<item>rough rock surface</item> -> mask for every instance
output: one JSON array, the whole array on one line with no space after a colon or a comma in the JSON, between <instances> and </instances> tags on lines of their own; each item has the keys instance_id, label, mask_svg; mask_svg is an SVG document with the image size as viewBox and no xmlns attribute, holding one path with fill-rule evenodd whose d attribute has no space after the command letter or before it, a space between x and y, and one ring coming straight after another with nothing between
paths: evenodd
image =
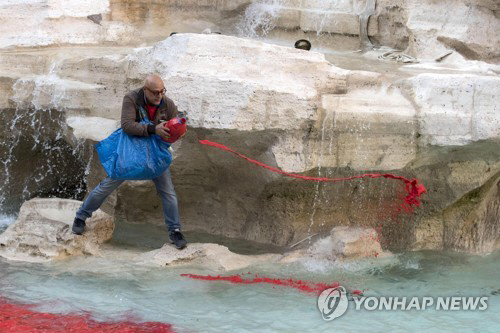
<instances>
[{"instance_id":1,"label":"rough rock surface","mask_svg":"<svg viewBox=\"0 0 500 333\"><path fill-rule=\"evenodd\" d=\"M300 249L286 254L279 262L291 262L313 258L317 260L323 260L332 261L340 259L346 259L375 258L381 256L386 256L390 254L383 251L379 239L378 233L373 229L341 226L333 228L328 236L318 239L311 245L304 249Z\"/></svg>"},{"instance_id":2,"label":"rough rock surface","mask_svg":"<svg viewBox=\"0 0 500 333\"><path fill-rule=\"evenodd\" d=\"M36 198L26 202L22 206L17 220L0 235L0 256L13 260L34 261L45 261L63 258L70 255L89 254L97 255L100 244L110 239L114 228L113 218L99 210L95 212L92 218L86 220L86 232L82 235L76 235L72 233L71 228L75 214L82 202L74 200L53 198L47 199Z\"/></svg>"},{"instance_id":3,"label":"rough rock surface","mask_svg":"<svg viewBox=\"0 0 500 333\"><path fill-rule=\"evenodd\" d=\"M484 253L494 250L494 243L500 236L498 228L500 220L495 208L498 200L498 195L493 184L497 182L500 169L500 153L498 140L491 142L478 142L460 147L436 147L431 151L412 162L410 168L420 175L420 178L430 189L423 202L425 209L421 211L421 218L414 223L415 229L415 235L405 240L415 249L450 249Z\"/></svg>"},{"instance_id":4,"label":"rough rock surface","mask_svg":"<svg viewBox=\"0 0 500 333\"><path fill-rule=\"evenodd\" d=\"M367 32L375 42L405 50L420 58L432 58L450 50L455 52L440 62L402 65L376 59L383 51L326 55L229 36L210 34L179 34L166 38L177 22L185 21L179 32L233 27L223 32L233 34L238 15L266 12L278 20L275 42L290 47L299 36L314 36L319 51L346 47L334 39L358 40L354 24L367 1L284 1L268 7L249 1L138 1L137 8L124 1L75 3L51 1L45 6L36 1L14 1L0 7L0 15L22 18L27 29L39 20L40 45L63 44L96 45L100 47L63 47L0 52L0 107L6 116L0 142L5 189L0 195L0 204L14 206L35 194L52 195L51 188L66 196L81 197L85 188L77 181L88 175L87 186L90 191L104 176L91 145L115 128L124 92L141 85L145 75L157 71L167 82L167 93L190 118L187 137L175 144L175 162L172 167L184 227L265 242L288 245L315 233L324 233L339 225L381 229L384 246L406 248L425 235L424 248L462 247L440 237L461 230L461 226L437 216L448 208L461 210L457 203L468 199L468 193L484 186L499 171L498 140L500 133L500 115L498 108L499 66L469 59L495 61L497 47L498 3L490 0L424 1L380 0ZM419 178L429 191L424 197L423 208L413 215L402 217L404 223L386 223L401 190L396 182L378 179L326 185L287 179L249 164L227 153L197 144L199 139L218 141L250 157L283 170L321 177L346 177L369 172L391 173ZM161 206L151 182L126 182L101 209L118 214L132 222L163 223ZM17 37L13 28L1 31L0 40L6 48L19 36L19 46L34 45L22 29ZM122 40L128 47L118 47L112 36L114 22L135 31ZM47 30L50 25L66 24L70 16L76 26L82 22L81 38L72 30ZM487 208L485 217L471 218L480 224L497 223L492 210ZM43 9L43 15L15 16L27 6L34 12ZM57 160L41 171L31 169L46 160ZM315 31L295 30L303 23ZM316 34L325 26L331 34ZM359 43L349 44L350 51L358 49ZM327 18L339 17L340 26ZM425 229L438 223L444 227ZM49 32L52 39L41 38Z\"/></svg>"},{"instance_id":5,"label":"rough rock surface","mask_svg":"<svg viewBox=\"0 0 500 333\"><path fill-rule=\"evenodd\" d=\"M91 0L76 3L50 0L52 1L8 1L0 6L0 16L2 20L2 25L6 27L16 27L15 29L11 28L3 29L0 35L0 48L40 46L59 44L95 44L105 42L123 43L125 41L130 41L130 35L133 30L131 26L118 22L105 21L101 24L94 15L105 14L109 13L109 1Z\"/></svg>"},{"instance_id":6,"label":"rough rock surface","mask_svg":"<svg viewBox=\"0 0 500 333\"><path fill-rule=\"evenodd\" d=\"M415 103L418 115L419 133L424 144L444 146L460 145L490 138L500 137L500 106L494 97L500 89L500 78L496 76L482 76L463 74L448 75L430 74L421 74L408 81L413 86L409 89L415 97Z\"/></svg>"},{"instance_id":7,"label":"rough rock surface","mask_svg":"<svg viewBox=\"0 0 500 333\"><path fill-rule=\"evenodd\" d=\"M498 243L500 240L500 226L499 222L500 210L500 174L497 173L482 186L469 192L458 201L440 213L423 220L416 234L416 242L413 247L419 249L451 249L479 253L488 253L493 251L498 248Z\"/></svg>"},{"instance_id":8,"label":"rough rock surface","mask_svg":"<svg viewBox=\"0 0 500 333\"><path fill-rule=\"evenodd\" d=\"M89 0L84 2L50 1L46 3L34 0L21 2L11 1L0 6L0 17L7 28L0 33L0 48L29 47L71 44L76 45L134 45L161 40L173 32L194 32L211 31L255 37L264 34L288 41L288 46L301 37L313 40L313 47L332 49L360 49L360 18L374 0L353 0L343 1L289 0L266 2L254 0L222 1L169 1L138 0L132 5L127 1ZM451 49L467 59L495 62L500 58L497 33L500 23L498 18L500 9L497 1L489 0L404 1L400 0L377 0L376 10L369 18L366 31L375 43L403 50L419 58L435 59Z\"/></svg>"},{"instance_id":9,"label":"rough rock surface","mask_svg":"<svg viewBox=\"0 0 500 333\"><path fill-rule=\"evenodd\" d=\"M274 261L281 256L268 254L262 255L240 255L229 251L227 247L215 244L191 243L184 249L180 250L176 249L172 244L165 244L162 248L139 255L134 259L142 264L163 266L186 265L195 265L217 271L226 271L242 269L246 267L254 264Z\"/></svg>"},{"instance_id":10,"label":"rough rock surface","mask_svg":"<svg viewBox=\"0 0 500 333\"><path fill-rule=\"evenodd\" d=\"M466 59L488 61L496 64L500 58L500 40L496 31L500 30L500 22L498 15L500 8L498 1L482 0L411 1L395 0L377 0L377 12L374 18L378 20L379 31L375 38L380 44L397 48L406 52L418 58L429 59L435 59L451 50Z\"/></svg>"},{"instance_id":11,"label":"rough rock surface","mask_svg":"<svg viewBox=\"0 0 500 333\"><path fill-rule=\"evenodd\" d=\"M148 72L159 72L167 83L168 95L174 99L181 110L188 112L189 129L185 138L174 145L176 157L172 167L184 227L283 245L298 241L310 233L323 232L339 225L355 225L371 228L379 227L386 205L398 197L396 182L378 180L317 186L309 182L292 181L249 164L217 149L198 145L198 139L208 139L222 143L252 158L287 171L319 176L348 176L370 171L386 171L421 178L425 186L444 189L436 196L431 191L433 211L442 210L472 189L483 184L488 178L474 176L465 163L480 163L480 157L463 162L458 155L448 171L448 163L424 162L431 145L469 145L480 140L491 140L500 136L499 113L494 92L500 79L493 75L436 73L394 74L341 69L327 62L323 55L229 36L178 34L150 47L140 48L127 55L72 57L59 63L49 78L23 79L15 86L23 91L31 89L40 93L16 95L16 104L31 103L43 108L63 107L70 116L67 121L76 136L94 142L113 130L119 117L122 96L126 90L138 86ZM119 214L130 222L164 224L161 207L152 182L125 182L103 208L106 212ZM397 248L414 241L414 229L401 230L385 227L387 244L398 243ZM93 188L104 175L96 156L91 154L88 187ZM425 171L428 164L437 166L444 177L437 179ZM497 160L493 159L482 167L494 171ZM460 184L442 188L447 182ZM60 98L49 98L45 91Z\"/></svg>"}]
</instances>

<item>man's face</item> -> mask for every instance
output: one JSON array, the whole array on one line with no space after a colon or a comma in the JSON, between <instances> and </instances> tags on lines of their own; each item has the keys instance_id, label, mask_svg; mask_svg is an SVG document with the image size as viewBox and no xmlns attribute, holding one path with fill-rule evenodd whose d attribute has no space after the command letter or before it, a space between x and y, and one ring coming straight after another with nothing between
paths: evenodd
<instances>
[{"instance_id":1,"label":"man's face","mask_svg":"<svg viewBox=\"0 0 500 333\"><path fill-rule=\"evenodd\" d=\"M159 105L161 101L162 97L165 92L165 90L164 86L162 82L153 82L148 85L144 86L144 90L146 99L148 103L148 104L155 105Z\"/></svg>"}]
</instances>

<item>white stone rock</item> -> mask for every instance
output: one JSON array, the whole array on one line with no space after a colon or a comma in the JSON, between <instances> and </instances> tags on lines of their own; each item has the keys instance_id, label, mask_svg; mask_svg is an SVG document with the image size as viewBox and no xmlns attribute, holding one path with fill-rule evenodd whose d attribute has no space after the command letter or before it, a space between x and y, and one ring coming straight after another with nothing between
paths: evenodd
<instances>
[{"instance_id":1,"label":"white stone rock","mask_svg":"<svg viewBox=\"0 0 500 333\"><path fill-rule=\"evenodd\" d=\"M57 66L52 74L45 76L25 77L15 83L16 94L10 98L19 105L26 101L40 108L64 106L69 112L82 113L92 116L119 119L122 96L127 89L125 79L141 82L147 73L159 71L167 83L168 95L172 97L180 109L189 112L190 126L210 129L267 130L285 130L294 137L283 138L272 148L280 166L289 171L302 171L318 166L315 158L304 158L300 140L301 132L313 120L321 131L324 120L333 118L340 134L336 144L340 154L329 156L322 149L324 165L396 169L407 163L415 153L415 129L419 128L424 143L444 145L465 144L472 141L499 137L497 105L495 95L499 85L498 77L467 74L421 74L406 81L410 87L410 94L404 95L397 87L383 88L380 76L363 75L365 83L372 86L359 87L354 72L340 69L328 63L321 54L227 36L213 35L178 34L152 47L138 49L126 58L117 55L100 57L73 62L65 61ZM370 144L362 154L362 160L351 160L351 151L365 146L368 140ZM319 96L326 115L317 113ZM389 146L390 150L383 151L379 148ZM347 89L347 78L353 85ZM414 105L420 107L417 117ZM348 147L337 146L346 142ZM377 138L386 135L377 142Z\"/></svg>"},{"instance_id":2,"label":"white stone rock","mask_svg":"<svg viewBox=\"0 0 500 333\"><path fill-rule=\"evenodd\" d=\"M377 257L383 253L377 232L372 229L357 227L349 227L344 226L333 228L330 234L330 237L319 240L307 251L315 256L324 256L328 257L333 256L345 258Z\"/></svg>"},{"instance_id":3,"label":"white stone rock","mask_svg":"<svg viewBox=\"0 0 500 333\"><path fill-rule=\"evenodd\" d=\"M416 104L418 108L418 117L420 130L426 143L437 145L461 145L480 140L500 137L500 113L497 97L500 86L500 78L492 76L482 76L466 74L421 74L409 80Z\"/></svg>"},{"instance_id":4,"label":"white stone rock","mask_svg":"<svg viewBox=\"0 0 500 333\"><path fill-rule=\"evenodd\" d=\"M104 14L109 12L109 0L81 0L77 1L55 0L47 0L47 7L48 17L53 18L57 18L63 16L81 17L85 17L89 15L98 14Z\"/></svg>"},{"instance_id":5,"label":"white stone rock","mask_svg":"<svg viewBox=\"0 0 500 333\"><path fill-rule=\"evenodd\" d=\"M334 149L337 153L336 159L337 163L330 166L350 166L356 169L399 169L403 167L414 158L417 150L415 136L415 110L409 101L403 97L398 89L386 90L388 89L378 90L372 89L355 90L343 95L324 95L322 105L327 114L332 113L331 119L335 122L333 130L339 132L337 144L340 149Z\"/></svg>"},{"instance_id":6,"label":"white stone rock","mask_svg":"<svg viewBox=\"0 0 500 333\"><path fill-rule=\"evenodd\" d=\"M185 265L194 265L218 271L228 271L241 269L261 262L272 262L281 256L269 254L263 255L242 255L231 252L227 247L221 245L206 243L190 243L187 247L181 250L176 249L172 244L166 244L160 249L151 251L140 255L135 258L138 262L148 265L168 266Z\"/></svg>"},{"instance_id":7,"label":"white stone rock","mask_svg":"<svg viewBox=\"0 0 500 333\"><path fill-rule=\"evenodd\" d=\"M151 72L159 72L165 79L169 95L176 101L180 109L189 111L190 126L217 129L257 130L270 129L296 129L315 116L314 100L318 95L318 88L335 87L347 72L329 64L321 53L309 52L228 36L214 35L179 34L171 37L151 48L142 49L129 56L131 75L140 79Z\"/></svg>"},{"instance_id":8,"label":"white stone rock","mask_svg":"<svg viewBox=\"0 0 500 333\"><path fill-rule=\"evenodd\" d=\"M0 256L13 260L32 261L45 261L62 258L73 255L90 254L97 255L100 244L110 239L114 228L113 218L100 210L94 212L93 217L86 220L86 232L82 235L76 235L72 233L71 228L76 211L81 205L81 201L54 198L48 199L36 198L23 203L16 222L10 225L5 232L0 235Z\"/></svg>"},{"instance_id":9,"label":"white stone rock","mask_svg":"<svg viewBox=\"0 0 500 333\"><path fill-rule=\"evenodd\" d=\"M409 39L410 43L408 51L419 58L433 59L449 49L456 49L464 55L471 59L491 58L500 56L500 40L497 36L500 29L500 21L491 10L475 3L479 1L453 0L438 1L427 0L423 1L408 1L407 7L408 19L406 25L411 34Z\"/></svg>"},{"instance_id":10,"label":"white stone rock","mask_svg":"<svg viewBox=\"0 0 500 333\"><path fill-rule=\"evenodd\" d=\"M373 169L401 169L414 158L417 150L416 129L417 124L415 108L401 93L398 89L381 89L375 86L370 89L366 88L354 89L345 94L323 94L322 99L322 106L323 114L317 125L318 130L321 134L320 142L313 144L303 139L295 133L290 132L279 137L272 150L278 164L283 169L290 172L302 172L318 166L325 167L343 167L348 166L354 169L364 170ZM314 152L314 156L308 159L303 155L308 148Z\"/></svg>"},{"instance_id":11,"label":"white stone rock","mask_svg":"<svg viewBox=\"0 0 500 333\"><path fill-rule=\"evenodd\" d=\"M34 1L9 2L0 4L0 16L3 28L0 32L0 48L45 46L65 44L96 44L106 42L111 42L122 44L130 42L135 30L132 26L122 22L114 22L104 21L98 24L86 17L90 15L106 15L109 11L109 1L105 0L67 1L60 0Z\"/></svg>"},{"instance_id":12,"label":"white stone rock","mask_svg":"<svg viewBox=\"0 0 500 333\"><path fill-rule=\"evenodd\" d=\"M97 90L100 86L96 84L90 84L79 81L64 79L52 74L48 75L26 76L16 81L12 87L13 92L11 99L14 104L19 107L25 106L34 107L39 110L52 108L63 109L84 109L89 101L87 98L91 92Z\"/></svg>"},{"instance_id":13,"label":"white stone rock","mask_svg":"<svg viewBox=\"0 0 500 333\"><path fill-rule=\"evenodd\" d=\"M390 256L390 253L382 250L377 232L373 229L369 228L340 226L332 229L329 236L324 238L319 239L310 246L306 248L288 252L279 262L290 262L301 261L310 259L331 261L347 259L374 258Z\"/></svg>"},{"instance_id":14,"label":"white stone rock","mask_svg":"<svg viewBox=\"0 0 500 333\"><path fill-rule=\"evenodd\" d=\"M350 12L354 10L353 5L353 0L338 0L334 1L314 0L306 0L299 3L297 1L297 5L299 5L306 9L314 9L319 11L338 10L336 11Z\"/></svg>"}]
</instances>

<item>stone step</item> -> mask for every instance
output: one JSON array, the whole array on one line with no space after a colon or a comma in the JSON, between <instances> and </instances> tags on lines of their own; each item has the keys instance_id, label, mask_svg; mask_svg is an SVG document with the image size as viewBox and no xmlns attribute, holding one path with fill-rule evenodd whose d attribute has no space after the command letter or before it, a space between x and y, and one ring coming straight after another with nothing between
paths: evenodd
<instances>
[{"instance_id":1,"label":"stone step","mask_svg":"<svg viewBox=\"0 0 500 333\"><path fill-rule=\"evenodd\" d=\"M326 11L314 9L291 8L283 7L279 12L275 23L277 27L291 29L299 28L304 31L313 31L319 33L329 33L338 34L359 35L360 30L359 15L353 12L331 11L333 10ZM371 19L368 26L368 34L371 36L378 34L378 27L377 20Z\"/></svg>"}]
</instances>

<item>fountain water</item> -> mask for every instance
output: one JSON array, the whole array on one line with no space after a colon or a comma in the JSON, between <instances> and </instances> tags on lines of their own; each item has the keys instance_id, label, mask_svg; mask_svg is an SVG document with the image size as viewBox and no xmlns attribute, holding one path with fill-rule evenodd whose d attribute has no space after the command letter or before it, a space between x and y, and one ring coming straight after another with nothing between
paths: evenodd
<instances>
[{"instance_id":1,"label":"fountain water","mask_svg":"<svg viewBox=\"0 0 500 333\"><path fill-rule=\"evenodd\" d=\"M325 149L324 145L329 137L328 150L328 158L331 160L335 158L332 150L334 138L335 122L335 112L328 112L325 116L322 122L321 129L321 136L319 139L319 148L317 166L317 177L319 178L323 177L321 172L323 167L324 148ZM311 241L311 230L314 224L314 219L318 202L323 195L320 194L320 188L320 184L323 185L318 181L315 186L315 191L311 210L310 223L307 231L307 235L309 238L309 244ZM320 226L320 230L322 228L325 222L325 217L324 215ZM329 199L327 195L325 204L328 205L329 203ZM327 168L325 169L329 170L332 168ZM325 186L321 186L322 190Z\"/></svg>"},{"instance_id":2,"label":"fountain water","mask_svg":"<svg viewBox=\"0 0 500 333\"><path fill-rule=\"evenodd\" d=\"M237 26L237 30L240 35L245 37L256 38L260 36L265 36L276 27L276 21L279 16L282 6L283 0L260 0L255 2L254 2L247 7L244 13L243 18Z\"/></svg>"},{"instance_id":3,"label":"fountain water","mask_svg":"<svg viewBox=\"0 0 500 333\"><path fill-rule=\"evenodd\" d=\"M0 288L4 297L21 302L38 304L38 310L56 313L88 312L94 319L110 321L131 317L141 321L156 321L174 324L174 329L205 332L236 331L329 332L334 328L343 331L386 331L388 327L409 331L480 330L493 332L498 325L498 273L500 269L498 253L478 257L444 252L412 252L381 259L368 258L354 261L319 261L314 258L291 264L254 265L247 270L281 280L289 277L322 283L340 282L343 286L362 289L368 295L482 295L491 296L491 308L486 312L441 312L435 311L363 312L353 311L352 302L348 314L332 323L322 321L314 297L278 287L255 285L248 286L232 285L222 282L193 281L183 278L180 274L213 275L218 273L191 266L150 268L131 265L127 258L129 248L134 251L148 239L155 239L154 248L164 244L163 230L136 226L123 232L128 237L136 237L133 242L117 235L110 245L116 252L114 257L83 257L45 264L12 263L0 259ZM0 178L0 212L13 213L20 202L36 195L82 198L85 188L85 180L90 168L88 145L71 137L65 122L66 82L58 77L59 64L54 63L47 74L17 80L13 87L12 108L4 111L3 127L0 149L3 174ZM363 218L393 222L387 196L404 191L396 182L380 179L368 180L353 185L340 183L325 186L318 182L309 187L313 191L303 227L307 229L308 240L318 230L328 227L330 220L339 217L338 211L346 211L345 216L354 218L342 222L362 222ZM349 151L359 155L352 159L341 157L338 150L339 114L330 110L318 124L313 151L317 157L311 165L318 177L352 176L358 174L359 167L371 163L363 147L372 139L364 134L375 130L370 121L358 120L346 129L353 146ZM254 38L272 35L287 2L264 0L249 4L239 31L242 35ZM365 71L369 65L378 68L379 72L369 74L377 77L370 81L361 73L349 72L350 88L356 89L356 84L371 87L388 72L398 72L398 67L381 67L362 58L356 68ZM360 22L360 41L369 42L367 24L374 7L375 1L367 1ZM308 33L319 38L330 38L322 30L334 26L328 24L332 14L325 10L314 23L317 30ZM208 177L196 173L189 186L208 192L218 188L217 181L199 185ZM202 84L198 91L203 110L209 107L212 89ZM0 216L0 230L12 221L12 216ZM226 131L220 123L216 129L203 129L195 133ZM398 229L397 224L379 224L380 229ZM357 214L369 204L372 214ZM221 209L217 219L225 219L225 212ZM245 274L246 270L227 273L228 275ZM358 169L348 169L352 160ZM243 139L244 143L252 142L249 135ZM150 234L142 235L143 229L150 229ZM433 176L440 172L434 170L428 173ZM226 138L239 131L235 128ZM337 83L327 89L338 89ZM327 210L337 205L338 210ZM371 103L362 106L371 109ZM345 94L337 91L328 94Z\"/></svg>"},{"instance_id":4,"label":"fountain water","mask_svg":"<svg viewBox=\"0 0 500 333\"><path fill-rule=\"evenodd\" d=\"M68 127L66 123L64 110L65 96L64 85L54 73L57 65L51 67L49 74L18 79L12 87L13 93L11 98L14 108L6 110L2 113L4 138L0 141L0 151L3 171L0 177L0 212L7 214L12 214L18 210L21 203L35 196L54 196L81 199L85 193L86 183L85 175L89 172L90 161L86 161L84 157L89 155L84 140L76 140L68 136Z\"/></svg>"}]
</instances>

